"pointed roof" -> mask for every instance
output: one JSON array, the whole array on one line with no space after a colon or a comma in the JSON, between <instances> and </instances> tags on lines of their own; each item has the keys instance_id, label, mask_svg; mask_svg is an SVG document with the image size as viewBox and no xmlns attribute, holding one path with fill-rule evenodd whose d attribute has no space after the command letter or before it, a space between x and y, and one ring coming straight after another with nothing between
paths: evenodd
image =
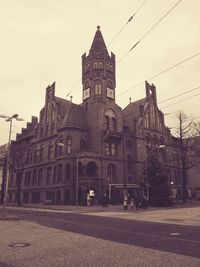
<instances>
[{"instance_id":1,"label":"pointed roof","mask_svg":"<svg viewBox=\"0 0 200 267\"><path fill-rule=\"evenodd\" d=\"M104 55L109 56L106 45L103 38L102 34L100 30L100 26L97 26L97 30L94 37L89 53L89 54L96 55Z\"/></svg>"}]
</instances>

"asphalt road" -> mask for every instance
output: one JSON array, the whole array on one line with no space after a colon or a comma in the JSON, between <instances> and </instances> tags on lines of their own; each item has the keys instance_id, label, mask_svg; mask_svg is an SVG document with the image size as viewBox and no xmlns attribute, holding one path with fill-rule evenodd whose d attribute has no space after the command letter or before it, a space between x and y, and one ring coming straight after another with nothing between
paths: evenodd
<instances>
[{"instance_id":1,"label":"asphalt road","mask_svg":"<svg viewBox=\"0 0 200 267\"><path fill-rule=\"evenodd\" d=\"M17 215L20 220L35 222L40 225L69 232L97 238L100 239L125 244L136 246L143 248L150 248L159 251L175 253L181 255L189 256L197 258L200 258L200 227L168 224L139 221L115 218L111 218L89 215L86 213L78 214L80 213L59 213L32 211L23 209L25 210L9 210L9 214Z\"/></svg>"}]
</instances>

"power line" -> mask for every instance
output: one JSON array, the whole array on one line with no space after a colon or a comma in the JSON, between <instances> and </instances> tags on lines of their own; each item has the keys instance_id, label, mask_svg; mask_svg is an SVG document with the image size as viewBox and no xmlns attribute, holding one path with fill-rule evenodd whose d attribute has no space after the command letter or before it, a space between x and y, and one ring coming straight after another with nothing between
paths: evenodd
<instances>
[{"instance_id":1,"label":"power line","mask_svg":"<svg viewBox=\"0 0 200 267\"><path fill-rule=\"evenodd\" d=\"M175 98L186 94L196 90L200 88L200 86L196 87L190 90L184 92L178 95L176 95L172 97L166 99L158 103L159 104L166 102Z\"/></svg>"},{"instance_id":2,"label":"power line","mask_svg":"<svg viewBox=\"0 0 200 267\"><path fill-rule=\"evenodd\" d=\"M193 106L195 105L188 107L184 107L184 111L190 109L197 108L198 107L199 109L199 104L197 105ZM171 115L180 111L180 109L176 110L178 109L172 111L166 114ZM166 115L165 113L164 115Z\"/></svg>"},{"instance_id":3,"label":"power line","mask_svg":"<svg viewBox=\"0 0 200 267\"><path fill-rule=\"evenodd\" d=\"M188 122L186 121L191 120L192 121L200 118L200 116L195 117L191 118L192 117L185 119L183 123ZM176 122L176 125L174 122L173 124L169 124L170 127L175 128L179 126Z\"/></svg>"},{"instance_id":4,"label":"power line","mask_svg":"<svg viewBox=\"0 0 200 267\"><path fill-rule=\"evenodd\" d=\"M124 29L127 25L128 24L129 24L140 10L148 0L145 0L137 9L130 18L129 18L125 24L120 30L114 37L108 45L108 48L111 44L111 43L115 42L114 41ZM66 96L65 98L67 98L71 93L77 86L81 80L80 78L74 85L67 95Z\"/></svg>"},{"instance_id":5,"label":"power line","mask_svg":"<svg viewBox=\"0 0 200 267\"><path fill-rule=\"evenodd\" d=\"M66 99L77 86L81 80L81 77L74 85L68 93L65 98Z\"/></svg>"},{"instance_id":6,"label":"power line","mask_svg":"<svg viewBox=\"0 0 200 267\"><path fill-rule=\"evenodd\" d=\"M139 11L144 5L148 0L145 0L138 8L133 14L127 21L124 25L119 31L118 33L117 31L117 33L113 38L108 45L109 46L111 45L120 34L124 29L127 25L128 24L130 23Z\"/></svg>"},{"instance_id":7,"label":"power line","mask_svg":"<svg viewBox=\"0 0 200 267\"><path fill-rule=\"evenodd\" d=\"M162 109L166 108L170 106L181 102L192 98L197 96L200 95L200 93L197 94L190 97L188 97L186 98L175 102L166 106L162 107Z\"/></svg>"},{"instance_id":8,"label":"power line","mask_svg":"<svg viewBox=\"0 0 200 267\"><path fill-rule=\"evenodd\" d=\"M132 46L129 51L128 51L121 57L117 63L119 64L136 46L150 33L151 33L156 26L172 11L182 0L180 0L168 10L166 14L165 12L165 15L160 18L147 32Z\"/></svg>"},{"instance_id":9,"label":"power line","mask_svg":"<svg viewBox=\"0 0 200 267\"><path fill-rule=\"evenodd\" d=\"M183 60L164 70L146 79L147 80L149 81L161 75L174 68L177 67L177 66L182 64L199 55L200 55L200 52L197 53L191 56L190 57ZM122 95L133 89L134 89L139 86L142 85L143 85L144 81L141 82L133 86L127 90L124 91L117 95L118 96Z\"/></svg>"}]
</instances>

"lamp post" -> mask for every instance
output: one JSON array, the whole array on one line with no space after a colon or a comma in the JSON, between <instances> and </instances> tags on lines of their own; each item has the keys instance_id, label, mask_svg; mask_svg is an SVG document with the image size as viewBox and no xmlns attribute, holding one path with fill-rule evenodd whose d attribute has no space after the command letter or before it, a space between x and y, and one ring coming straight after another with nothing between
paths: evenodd
<instances>
[{"instance_id":1,"label":"lamp post","mask_svg":"<svg viewBox=\"0 0 200 267\"><path fill-rule=\"evenodd\" d=\"M8 147L6 158L6 167L4 181L4 185L3 192L4 196L3 201L3 215L6 207L6 204L8 188L8 184L9 170L9 164L10 148L11 139L12 123L13 119L16 119L18 121L24 121L23 119L18 117L18 114L13 114L12 116L2 115L0 115L0 118L4 118L7 122L10 122L9 129Z\"/></svg>"},{"instance_id":2,"label":"lamp post","mask_svg":"<svg viewBox=\"0 0 200 267\"><path fill-rule=\"evenodd\" d=\"M76 157L76 208L78 208L78 191L79 185L78 174L79 176L78 171L78 156L76 152L74 152L74 153Z\"/></svg>"},{"instance_id":3,"label":"lamp post","mask_svg":"<svg viewBox=\"0 0 200 267\"><path fill-rule=\"evenodd\" d=\"M75 190L76 188L75 193L75 200L76 208L78 208L78 195L79 181L78 176L79 178L78 165L78 155L75 151L74 153L76 158L76 183ZM62 143L58 143L58 146L63 147L67 146L66 145Z\"/></svg>"}]
</instances>

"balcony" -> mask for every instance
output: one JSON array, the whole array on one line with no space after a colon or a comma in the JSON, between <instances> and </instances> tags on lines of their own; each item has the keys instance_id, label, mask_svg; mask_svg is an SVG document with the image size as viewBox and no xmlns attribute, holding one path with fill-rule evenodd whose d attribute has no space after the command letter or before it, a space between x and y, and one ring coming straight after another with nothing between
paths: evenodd
<instances>
[{"instance_id":1,"label":"balcony","mask_svg":"<svg viewBox=\"0 0 200 267\"><path fill-rule=\"evenodd\" d=\"M111 140L113 141L120 142L122 137L122 134L116 130L111 130L107 129L109 130L103 130L102 135L103 135L103 139L106 141L111 141Z\"/></svg>"}]
</instances>

